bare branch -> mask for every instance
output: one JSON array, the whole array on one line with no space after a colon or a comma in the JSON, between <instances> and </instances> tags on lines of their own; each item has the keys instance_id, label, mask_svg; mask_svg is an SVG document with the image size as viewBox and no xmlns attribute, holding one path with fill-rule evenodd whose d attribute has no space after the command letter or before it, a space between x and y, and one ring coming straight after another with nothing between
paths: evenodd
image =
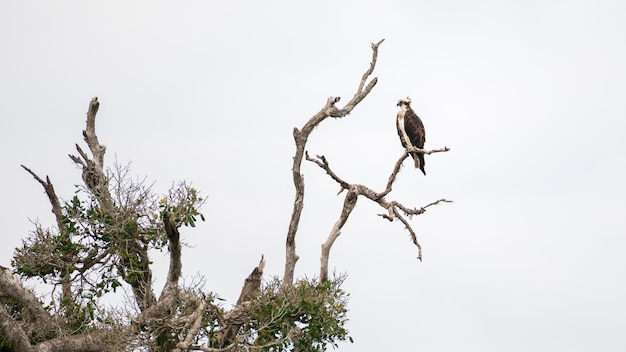
<instances>
[{"instance_id":1,"label":"bare branch","mask_svg":"<svg viewBox=\"0 0 626 352\"><path fill-rule=\"evenodd\" d=\"M46 181L43 180L29 168L23 165L20 165L29 173L43 186L46 193L52 206L52 212L55 216L55 217L59 230L63 230L62 221L63 217L60 202L56 194L53 186L48 176L46 176Z\"/></svg>"},{"instance_id":2,"label":"bare branch","mask_svg":"<svg viewBox=\"0 0 626 352\"><path fill-rule=\"evenodd\" d=\"M397 176L400 170L405 159L409 156L411 152L419 152L430 155L430 154L449 151L451 149L446 146L442 148L431 150L420 149L413 147L407 148L403 154L398 160L395 165L388 179L385 190L378 194L377 197L381 198L385 196L391 192L393 183L394 183Z\"/></svg>"},{"instance_id":3,"label":"bare branch","mask_svg":"<svg viewBox=\"0 0 626 352\"><path fill-rule=\"evenodd\" d=\"M95 120L99 107L99 102L97 97L94 97L90 102L87 114L86 128L83 132L84 139L87 143L92 153L96 166L101 173L104 174L103 169L104 155L106 151L106 147L100 144L97 136L95 130Z\"/></svg>"},{"instance_id":4,"label":"bare branch","mask_svg":"<svg viewBox=\"0 0 626 352\"><path fill-rule=\"evenodd\" d=\"M378 52L378 48L382 43L385 39L381 39L380 41L376 43L372 43L371 45L373 53L372 54L372 60L369 68L363 75L358 88L357 93L363 92L363 88L369 76L372 74L376 64L377 60Z\"/></svg>"},{"instance_id":5,"label":"bare branch","mask_svg":"<svg viewBox=\"0 0 626 352\"><path fill-rule=\"evenodd\" d=\"M449 147L445 146L442 148L430 150L423 149L412 147L407 148L406 151L409 153L414 152L418 152L430 155L431 154L443 152L447 152L451 150Z\"/></svg>"},{"instance_id":6,"label":"bare branch","mask_svg":"<svg viewBox=\"0 0 626 352\"><path fill-rule=\"evenodd\" d=\"M438 149L430 150L426 150L414 148L408 148L397 161L389 178L384 191L379 193L363 185L357 184L350 184L339 177L335 172L331 170L327 159L323 156L318 156L315 158L310 158L307 152L306 159L316 164L321 168L325 170L328 175L340 185L341 189L349 189L350 191L346 197L340 218L335 224L327 240L322 246L320 277L322 281L327 280L328 274L328 262L330 249L336 239L340 234L341 229L345 223L355 204L357 196L363 196L375 202L388 211L386 214L378 214L387 220L392 221L397 218L403 223L410 234L411 239L418 249L418 259L422 261L422 250L414 231L408 222L398 211L402 211L406 216L410 216L422 214L429 207L444 202L453 202L442 198L423 207L411 209L396 201L389 202L384 198L392 191L392 186L401 168L403 162L408 156L410 152L418 151L427 154L450 151L448 147ZM349 197L354 197L354 199L349 201Z\"/></svg>"},{"instance_id":7,"label":"bare branch","mask_svg":"<svg viewBox=\"0 0 626 352\"><path fill-rule=\"evenodd\" d=\"M405 228L409 231L412 241L416 246L418 249L418 254L417 258L421 263L422 259L422 250L421 246L418 241L416 235L414 231L408 222L404 217L399 214L395 208L392 208L392 211L395 217L396 218L400 220L405 226Z\"/></svg>"},{"instance_id":8,"label":"bare branch","mask_svg":"<svg viewBox=\"0 0 626 352\"><path fill-rule=\"evenodd\" d=\"M319 167L323 168L331 178L341 185L341 190L348 189L350 186L350 184L338 177L330 168L328 163L326 159L323 155L321 156L317 155L316 157L317 159L310 158L307 151L306 156L306 160L316 163Z\"/></svg>"},{"instance_id":9,"label":"bare branch","mask_svg":"<svg viewBox=\"0 0 626 352\"><path fill-rule=\"evenodd\" d=\"M328 279L328 263L330 250L334 242L339 236L341 234L341 230L347 221L349 216L354 208L358 198L358 192L357 187L352 187L346 195L340 217L334 225L326 241L322 246L322 252L320 260L321 261L320 274L320 281L325 283Z\"/></svg>"},{"instance_id":10,"label":"bare branch","mask_svg":"<svg viewBox=\"0 0 626 352\"><path fill-rule=\"evenodd\" d=\"M86 162L90 160L88 156L86 154L78 144L75 144L76 149L79 153L83 160ZM74 156L70 155L70 158L76 162L80 164L83 164L81 160ZM75 160L78 159L78 161Z\"/></svg>"},{"instance_id":11,"label":"bare branch","mask_svg":"<svg viewBox=\"0 0 626 352\"><path fill-rule=\"evenodd\" d=\"M60 202L52 184L49 177L47 175L45 181L43 180L29 168L23 165L21 165L24 169L32 175L43 187L48 197L49 201L52 206L52 213L54 214L58 229L60 233L64 236L68 236L67 232L63 223L63 216ZM64 299L72 299L70 281L70 276L65 276L62 280L62 290Z\"/></svg>"},{"instance_id":12,"label":"bare branch","mask_svg":"<svg viewBox=\"0 0 626 352\"><path fill-rule=\"evenodd\" d=\"M301 130L295 128L293 133L296 146L296 152L294 158L292 170L294 184L296 191L294 203L286 240L286 257L284 278L283 285L289 286L293 284L294 273L296 263L299 258L296 253L295 237L297 232L303 207L304 195L304 182L303 177L300 171L306 144L310 134L316 126L328 117L342 117L348 115L354 108L357 104L365 98L377 83L377 79L375 76L366 86L365 83L373 72L376 63L379 45L384 41L380 40L377 44L372 44L372 60L369 67L363 75L356 93L348 103L341 110L334 105L340 101L340 97L329 97L323 108L317 113L311 117Z\"/></svg>"},{"instance_id":13,"label":"bare branch","mask_svg":"<svg viewBox=\"0 0 626 352\"><path fill-rule=\"evenodd\" d=\"M450 203L454 202L449 200L443 199L439 199L439 200L432 202L429 204L420 208L416 208L410 209L406 207L400 203L392 200L391 205L395 208L400 209L404 214L408 216L419 215L425 212L428 207L438 204L442 202Z\"/></svg>"}]
</instances>

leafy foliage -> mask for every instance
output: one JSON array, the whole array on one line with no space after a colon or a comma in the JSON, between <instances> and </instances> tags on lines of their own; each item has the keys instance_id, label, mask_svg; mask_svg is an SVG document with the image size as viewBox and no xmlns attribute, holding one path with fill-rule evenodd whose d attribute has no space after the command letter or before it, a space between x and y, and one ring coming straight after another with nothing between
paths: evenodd
<instances>
[{"instance_id":1,"label":"leafy foliage","mask_svg":"<svg viewBox=\"0 0 626 352\"><path fill-rule=\"evenodd\" d=\"M25 278L37 278L44 282L59 286L71 286L71 296L63 295L52 301L49 310L65 313L67 328L73 333L80 333L102 320L98 313L98 300L106 294L116 291L124 281L132 285L144 279L151 263L147 257L147 248L161 250L167 247L167 240L161 219L164 209L169 209L183 224L193 226L197 216L204 219L198 209L204 200L195 189L182 183L170 191L169 204L166 208L144 183L131 181L128 177L128 167L109 171L108 185L111 197L104 198L101 193L95 193L85 188L78 187L74 196L62 205L62 217L58 229L44 229L37 223L35 229L16 251L12 262L17 274Z\"/></svg>"},{"instance_id":2,"label":"leafy foliage","mask_svg":"<svg viewBox=\"0 0 626 352\"><path fill-rule=\"evenodd\" d=\"M343 291L340 287L344 280L343 276L321 283L316 280L303 279L296 282L293 286L287 287L282 286L281 281L277 278L265 285L259 297L253 304L251 329L256 332L256 345L265 346L261 351L325 351L329 343L336 347L336 342L351 339L345 327L347 320L347 303L349 294Z\"/></svg>"}]
</instances>

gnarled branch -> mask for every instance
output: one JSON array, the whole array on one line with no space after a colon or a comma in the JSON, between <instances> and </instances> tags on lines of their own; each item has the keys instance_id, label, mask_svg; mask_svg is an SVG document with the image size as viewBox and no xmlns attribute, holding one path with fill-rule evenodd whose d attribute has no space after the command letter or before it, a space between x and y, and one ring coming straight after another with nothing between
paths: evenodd
<instances>
[{"instance_id":1,"label":"gnarled branch","mask_svg":"<svg viewBox=\"0 0 626 352\"><path fill-rule=\"evenodd\" d=\"M348 189L340 217L333 227L326 241L322 246L320 273L320 279L325 282L328 278L328 263L330 250L335 241L340 234L340 230L345 224L356 203L358 196L363 196L375 202L388 211L388 214L378 214L390 221L397 219L401 221L409 232L411 238L418 250L418 260L422 261L422 251L421 246L414 231L404 216L410 216L422 214L429 207L444 202L452 202L442 198L423 207L411 209L396 201L387 201L385 198L390 192L403 162L408 156L410 152L418 151L427 154L450 151L448 147L438 149L430 150L426 150L414 148L408 148L398 160L395 165L386 185L386 189L381 192L376 192L366 186L359 184L352 184L342 179L331 169L328 160L323 156L318 156L315 158L310 158L307 152L307 160L316 164L321 168L336 182L340 185L341 189ZM405 215L403 216L400 211Z\"/></svg>"},{"instance_id":2,"label":"gnarled branch","mask_svg":"<svg viewBox=\"0 0 626 352\"><path fill-rule=\"evenodd\" d=\"M87 114L86 128L83 132L84 139L87 143L92 153L96 166L101 173L103 173L104 167L103 168L104 159L104 155L106 151L106 146L100 144L97 136L95 130L95 120L99 107L99 102L97 97L94 97L90 102Z\"/></svg>"},{"instance_id":3,"label":"gnarled branch","mask_svg":"<svg viewBox=\"0 0 626 352\"><path fill-rule=\"evenodd\" d=\"M334 105L340 101L340 97L329 97L325 105L319 112L312 116L302 129L294 128L293 134L296 146L296 151L293 161L292 174L296 193L293 208L286 239L286 260L283 285L289 286L293 284L294 273L296 263L299 258L296 253L295 237L297 232L304 203L304 182L303 177L300 171L307 141L310 134L316 126L328 117L342 117L348 115L354 108L357 104L365 98L377 83L377 78L375 77L366 84L367 81L373 72L377 60L378 48L384 39L372 44L372 60L368 68L361 78L358 88L351 100L342 108L338 108Z\"/></svg>"}]
</instances>

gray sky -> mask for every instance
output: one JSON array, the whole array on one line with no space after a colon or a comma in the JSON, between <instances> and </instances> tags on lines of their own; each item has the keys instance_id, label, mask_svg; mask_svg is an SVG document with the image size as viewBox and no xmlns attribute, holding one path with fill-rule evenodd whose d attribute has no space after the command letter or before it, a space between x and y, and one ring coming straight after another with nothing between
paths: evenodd
<instances>
[{"instance_id":1,"label":"gray sky","mask_svg":"<svg viewBox=\"0 0 626 352\"><path fill-rule=\"evenodd\" d=\"M0 187L4 245L0 249L0 265L9 265L13 250L31 229L29 217L51 226L54 222L43 190L18 164L26 164L41 175L50 175L59 195L69 200L81 175L66 156L81 139L89 99L97 95L101 102L97 123L100 141L107 146L107 164L131 162L135 174L156 182L154 190L163 194L175 180L188 179L209 198L204 210L208 220L193 230L185 229L184 274L206 276L208 289L219 293L232 304L236 299L244 279L265 253L267 275L283 275L284 241L293 200L290 166L294 150L292 128L301 126L333 95L349 100L371 58L370 44L384 37L375 74L380 81L371 94L346 118L326 121L310 136L309 153L325 155L342 178L381 191L395 161L403 153L394 126L397 99L410 96L427 129L427 148L452 147L452 152L427 157L427 177L406 164L389 198L420 207L444 196L455 203L434 207L412 221L424 250L424 263L416 261L416 251L400 223L389 223L376 216L382 210L362 199L331 252L330 266L349 275L344 287L351 293L349 328L355 344L341 344L341 351L623 351L626 347L626 228L624 224L626 132L625 3L617 1L317 1L299 5L292 1L170 2L4 1L0 3L0 136L3 177ZM297 276L317 276L320 248L338 215L344 198L335 196L338 188L316 165L303 164L307 191L298 240ZM166 255L154 254L158 288L166 271Z\"/></svg>"}]
</instances>

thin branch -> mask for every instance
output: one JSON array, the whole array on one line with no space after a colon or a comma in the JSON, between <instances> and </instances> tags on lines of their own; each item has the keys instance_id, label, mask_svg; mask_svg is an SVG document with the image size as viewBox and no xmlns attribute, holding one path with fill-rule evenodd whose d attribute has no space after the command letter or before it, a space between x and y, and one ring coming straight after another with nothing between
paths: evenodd
<instances>
[{"instance_id":1,"label":"thin branch","mask_svg":"<svg viewBox=\"0 0 626 352\"><path fill-rule=\"evenodd\" d=\"M428 207L442 203L440 202L452 203L453 201L445 199L439 199L439 200L432 202L429 204L420 208L416 208L410 209L406 207L400 203L392 200L391 205L395 208L400 209L404 214L408 216L419 215L424 213Z\"/></svg>"},{"instance_id":2,"label":"thin branch","mask_svg":"<svg viewBox=\"0 0 626 352\"><path fill-rule=\"evenodd\" d=\"M357 94L363 91L363 88L368 77L372 74L376 64L377 60L378 52L378 48L382 43L385 39L381 39L379 42L371 44L372 50L372 60L370 64L369 68L363 75L361 81L357 90Z\"/></svg>"},{"instance_id":3,"label":"thin branch","mask_svg":"<svg viewBox=\"0 0 626 352\"><path fill-rule=\"evenodd\" d=\"M309 157L308 152L306 152L306 160L316 163L319 167L323 168L331 178L341 185L341 190L348 189L350 186L350 184L343 180L334 173L330 168L328 162L324 156L321 156L317 155L315 159Z\"/></svg>"},{"instance_id":4,"label":"thin branch","mask_svg":"<svg viewBox=\"0 0 626 352\"><path fill-rule=\"evenodd\" d=\"M375 77L366 85L367 81L373 72L377 60L378 48L384 39L372 45L372 60L369 67L363 75L358 88L355 94L349 102L341 110L334 105L340 101L340 97L329 97L323 108L317 113L311 117L301 130L294 128L293 134L296 146L296 151L293 160L292 174L296 193L293 208L286 239L286 258L283 285L288 286L293 285L294 274L296 262L299 258L296 253L295 237L297 232L304 203L304 182L303 177L300 171L306 144L310 134L316 126L328 117L343 117L350 113L357 104L365 98L377 83L377 78Z\"/></svg>"},{"instance_id":5,"label":"thin branch","mask_svg":"<svg viewBox=\"0 0 626 352\"><path fill-rule=\"evenodd\" d=\"M346 197L340 218L335 224L327 240L322 246L320 277L323 282L328 278L328 261L330 249L339 235L341 229L344 225L356 202L357 196L363 196L375 202L388 211L387 214L378 214L385 219L392 221L397 218L404 224L410 235L412 241L418 249L418 259L422 261L422 248L418 241L414 231L408 222L397 210L401 211L407 216L418 215L424 213L428 207L444 202L453 202L445 199L438 200L420 208L415 208L411 209L396 201L389 202L384 198L392 191L392 186L401 168L403 162L408 156L410 152L418 151L427 154L442 152L447 152L451 148L445 147L440 149L426 150L414 148L408 148L396 162L386 185L386 189L382 192L378 193L363 185L357 184L351 184L342 179L330 168L329 163L324 156L316 156L316 158L310 158L307 152L306 159L316 164L321 168L336 182L340 185L341 189L349 189L350 191ZM349 202L349 196L356 198Z\"/></svg>"},{"instance_id":6,"label":"thin branch","mask_svg":"<svg viewBox=\"0 0 626 352\"><path fill-rule=\"evenodd\" d=\"M60 234L69 239L69 235L67 232L66 227L63 223L63 216L60 201L48 176L46 176L46 180L41 179L37 174L27 167L23 165L20 165L29 173L42 185L47 195L52 208L52 212L54 215ZM70 276L64 276L61 281L62 285L63 299L68 299L73 300L71 289Z\"/></svg>"},{"instance_id":7,"label":"thin branch","mask_svg":"<svg viewBox=\"0 0 626 352\"><path fill-rule=\"evenodd\" d=\"M35 178L43 187L47 195L52 206L52 212L55 216L55 217L59 230L62 231L63 227L62 219L63 217L60 202L56 194L53 186L48 176L47 175L45 181L40 178L37 174L27 167L23 165L20 166L23 168Z\"/></svg>"},{"instance_id":8,"label":"thin branch","mask_svg":"<svg viewBox=\"0 0 626 352\"><path fill-rule=\"evenodd\" d=\"M430 154L450 151L450 149L446 146L438 149L428 150L411 147L407 148L400 158L397 161L388 179L385 190L377 194L377 197L381 198L385 196L391 192L393 184L400 170L405 159L409 156L411 152L419 152L430 155Z\"/></svg>"},{"instance_id":9,"label":"thin branch","mask_svg":"<svg viewBox=\"0 0 626 352\"><path fill-rule=\"evenodd\" d=\"M399 214L395 208L392 208L392 211L395 217L396 218L400 220L405 226L405 228L409 231L412 241L416 246L418 250L418 254L417 258L421 263L422 259L422 249L420 244L417 239L416 235L414 231L408 222L404 217Z\"/></svg>"}]
</instances>

